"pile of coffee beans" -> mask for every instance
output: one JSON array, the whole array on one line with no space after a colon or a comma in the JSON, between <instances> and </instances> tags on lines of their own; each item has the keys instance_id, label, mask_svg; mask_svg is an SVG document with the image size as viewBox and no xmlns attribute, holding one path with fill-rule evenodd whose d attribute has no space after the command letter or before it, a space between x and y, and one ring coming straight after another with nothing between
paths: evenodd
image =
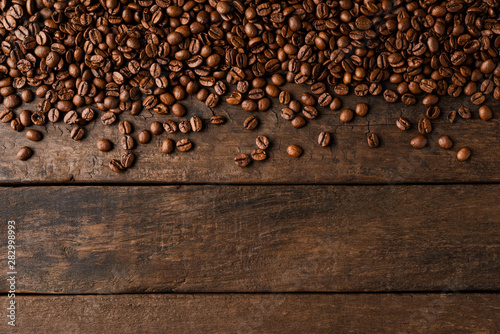
<instances>
[{"instance_id":1,"label":"pile of coffee beans","mask_svg":"<svg viewBox=\"0 0 500 334\"><path fill-rule=\"evenodd\" d=\"M500 4L498 0L381 0L290 0L286 1L238 0L233 1L215 0L0 0L0 93L5 109L0 112L0 121L11 125L13 130L20 131L29 126L61 121L73 126L70 135L73 140L85 139L85 126L99 117L104 126L117 125L123 136L120 145L125 152L121 159L112 159L108 167L119 173L132 165L135 156L130 152L137 145L131 135L132 125L118 119L123 112L139 115L144 108L159 114L183 117L188 113L181 101L192 93L209 108L215 108L223 100L248 112L267 110L276 102L282 105L280 115L295 128L302 128L319 115L321 107L340 111L343 102L338 98L352 92L357 96L380 95L389 103L400 101L406 105L417 104L417 96L422 94L426 112L417 125L420 135L411 140L412 147L423 148L432 129L432 121L440 116L439 97L467 95L474 105L482 105L478 110L481 120L491 120L492 110L483 104L488 95L500 100ZM193 146L187 134L203 130L203 120L194 116L178 122L172 119L151 123L150 129L140 131L138 142L142 144L150 142L151 136L180 131L187 136L175 143L167 137L160 150L166 154L189 151ZM238 155L234 160L238 166L247 166L252 161L266 159L266 144L251 153ZM341 122L349 122L356 116L364 117L370 108L365 104L358 104L354 110L343 109L338 116ZM304 93L298 100L281 87L286 83L309 85L311 93ZM446 112L446 118L452 123L457 115L465 119L471 118L471 111L464 107ZM251 114L242 125L249 131L259 126L258 114ZM35 96L40 98L36 110L17 111L22 103L34 101ZM113 143L104 138L97 143L98 149L105 152L113 149ZM298 145L290 145L286 150L291 157L300 157L302 150ZM380 140L378 134L368 134L368 147L379 147ZM329 146L331 134L321 133L318 139L319 146ZM395 123L404 132L412 126L408 120L401 118ZM30 140L38 141L43 137L34 129L25 133ZM24 146L18 154L20 159L28 159L33 151ZM216 115L210 119L210 125L224 124L225 117ZM470 155L469 149L461 149L456 157L466 161ZM450 147L450 138L442 140L444 149Z\"/></svg>"}]
</instances>

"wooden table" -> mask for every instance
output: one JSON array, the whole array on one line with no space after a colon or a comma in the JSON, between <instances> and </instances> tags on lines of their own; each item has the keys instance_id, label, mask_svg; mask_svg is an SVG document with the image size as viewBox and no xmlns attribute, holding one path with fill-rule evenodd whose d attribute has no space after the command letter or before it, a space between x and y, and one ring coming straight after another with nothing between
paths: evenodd
<instances>
[{"instance_id":1,"label":"wooden table","mask_svg":"<svg viewBox=\"0 0 500 334\"><path fill-rule=\"evenodd\" d=\"M16 220L17 235L16 270L17 332L22 333L358 333L500 333L500 110L498 101L487 101L496 114L493 120L483 123L472 105L473 119L449 123L442 114L436 121L426 149L413 151L408 142L417 134L415 124L424 112L422 107L383 103L380 98L362 99L372 107L367 117L340 125L337 112L322 110L321 117L298 131L280 117L278 104L271 111L258 113L262 124L254 131L246 131L241 124L249 113L223 105L214 111L229 118L224 126L206 125L203 132L188 135L195 144L193 151L163 156L159 148L166 134L154 138L151 144L136 147L137 165L123 174L112 173L106 163L122 154L117 127L94 122L87 129L86 139L78 143L69 138L70 126L61 123L45 125L43 142L33 143L4 124L0 127L0 189L2 226L1 255L7 254L7 220ZM267 135L272 143L267 160L242 169L231 161L237 153L251 153L257 134ZM135 119L134 137L152 121L173 118L144 112ZM187 100L189 116L198 115L207 120L213 113L196 100ZM1 303L4 314L8 304L5 259L0 272ZM466 98L441 100L443 114L462 105L470 106ZM109 138L117 145L109 154L97 151L94 145L99 138ZM333 145L323 149L316 144L317 136L322 130L333 132ZM25 144L33 148L35 155L27 162L16 160L16 151ZM301 159L291 159L284 151L292 142L305 148ZM414 123L412 130L402 133L393 123L402 114ZM456 143L450 152L438 147L437 138L446 133ZM368 132L380 134L381 147L370 150L365 139ZM473 151L470 161L457 161L456 152L465 145ZM344 98L344 107L353 107L362 100L352 96ZM3 314L0 332L12 331ZM132 115L120 115L120 119L132 119ZM178 139L185 136L177 133L170 138Z\"/></svg>"}]
</instances>

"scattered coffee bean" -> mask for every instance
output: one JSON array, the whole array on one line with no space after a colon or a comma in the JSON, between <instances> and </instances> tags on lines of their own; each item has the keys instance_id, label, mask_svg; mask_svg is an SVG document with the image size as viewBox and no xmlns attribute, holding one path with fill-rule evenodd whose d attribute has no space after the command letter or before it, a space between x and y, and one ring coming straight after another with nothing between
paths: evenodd
<instances>
[{"instance_id":1,"label":"scattered coffee bean","mask_svg":"<svg viewBox=\"0 0 500 334\"><path fill-rule=\"evenodd\" d=\"M427 134L431 132L432 130L432 125L429 119L425 117L421 119L420 119L418 123L418 131L423 134Z\"/></svg>"},{"instance_id":2,"label":"scattered coffee bean","mask_svg":"<svg viewBox=\"0 0 500 334\"><path fill-rule=\"evenodd\" d=\"M324 131L320 133L318 137L318 144L323 147L327 147L330 143L331 137L330 133Z\"/></svg>"},{"instance_id":3,"label":"scattered coffee bean","mask_svg":"<svg viewBox=\"0 0 500 334\"><path fill-rule=\"evenodd\" d=\"M125 171L125 167L121 164L121 162L115 159L112 159L108 165L111 170L117 173L121 173L121 172Z\"/></svg>"},{"instance_id":4,"label":"scattered coffee bean","mask_svg":"<svg viewBox=\"0 0 500 334\"><path fill-rule=\"evenodd\" d=\"M418 135L411 140L411 146L416 149L421 149L427 145L427 141L426 137L422 135Z\"/></svg>"},{"instance_id":5,"label":"scattered coffee bean","mask_svg":"<svg viewBox=\"0 0 500 334\"><path fill-rule=\"evenodd\" d=\"M429 106L427 109L426 113L426 117L429 119L435 119L439 117L441 111L439 107L435 106Z\"/></svg>"},{"instance_id":6,"label":"scattered coffee bean","mask_svg":"<svg viewBox=\"0 0 500 334\"><path fill-rule=\"evenodd\" d=\"M356 115L363 117L367 115L369 109L367 104L365 103L360 103L356 105L355 110Z\"/></svg>"},{"instance_id":7,"label":"scattered coffee bean","mask_svg":"<svg viewBox=\"0 0 500 334\"><path fill-rule=\"evenodd\" d=\"M217 125L221 125L221 124L225 123L226 119L224 116L220 115L213 115L210 120L211 124Z\"/></svg>"},{"instance_id":8,"label":"scattered coffee bean","mask_svg":"<svg viewBox=\"0 0 500 334\"><path fill-rule=\"evenodd\" d=\"M130 168L133 164L135 160L135 155L131 152L125 152L121 155L120 164L125 168Z\"/></svg>"},{"instance_id":9,"label":"scattered coffee bean","mask_svg":"<svg viewBox=\"0 0 500 334\"><path fill-rule=\"evenodd\" d=\"M14 117L14 113L10 110L6 109L1 111L0 112L0 121L3 123L7 123L11 121Z\"/></svg>"},{"instance_id":10,"label":"scattered coffee bean","mask_svg":"<svg viewBox=\"0 0 500 334\"><path fill-rule=\"evenodd\" d=\"M113 144L110 140L106 139L101 139L99 140L98 140L96 145L98 150L103 152L107 152L113 149Z\"/></svg>"},{"instance_id":11,"label":"scattered coffee bean","mask_svg":"<svg viewBox=\"0 0 500 334\"><path fill-rule=\"evenodd\" d=\"M11 120L10 125L13 130L17 132L21 132L24 128L24 127L21 122L19 118L15 118Z\"/></svg>"},{"instance_id":12,"label":"scattered coffee bean","mask_svg":"<svg viewBox=\"0 0 500 334\"><path fill-rule=\"evenodd\" d=\"M292 157L297 158L301 156L303 152L302 148L300 146L292 144L287 147L287 154Z\"/></svg>"},{"instance_id":13,"label":"scattered coffee bean","mask_svg":"<svg viewBox=\"0 0 500 334\"><path fill-rule=\"evenodd\" d=\"M256 138L256 144L259 149L265 150L269 147L270 143L267 137L262 135L261 135Z\"/></svg>"},{"instance_id":14,"label":"scattered coffee bean","mask_svg":"<svg viewBox=\"0 0 500 334\"><path fill-rule=\"evenodd\" d=\"M32 114L29 110L22 110L19 115L19 117L21 124L25 127L27 127L31 125L32 123L32 118L31 120Z\"/></svg>"},{"instance_id":15,"label":"scattered coffee bean","mask_svg":"<svg viewBox=\"0 0 500 334\"><path fill-rule=\"evenodd\" d=\"M298 129L304 127L306 125L306 121L304 117L300 116L296 116L296 117L292 119L291 123L294 128Z\"/></svg>"},{"instance_id":16,"label":"scattered coffee bean","mask_svg":"<svg viewBox=\"0 0 500 334\"><path fill-rule=\"evenodd\" d=\"M196 132L200 132L201 131L203 127L203 123L200 117L196 116L193 116L192 118L191 116L190 123L192 131Z\"/></svg>"},{"instance_id":17,"label":"scattered coffee bean","mask_svg":"<svg viewBox=\"0 0 500 334\"><path fill-rule=\"evenodd\" d=\"M472 114L468 107L464 107L463 106L458 109L458 114L464 119L468 119L472 117Z\"/></svg>"},{"instance_id":18,"label":"scattered coffee bean","mask_svg":"<svg viewBox=\"0 0 500 334\"><path fill-rule=\"evenodd\" d=\"M439 137L438 142L439 146L446 150L452 149L453 143L449 137L445 135Z\"/></svg>"},{"instance_id":19,"label":"scattered coffee bean","mask_svg":"<svg viewBox=\"0 0 500 334\"><path fill-rule=\"evenodd\" d=\"M125 150L130 150L134 148L135 143L134 139L130 136L128 135L124 135L121 139L120 143L121 143L122 148Z\"/></svg>"},{"instance_id":20,"label":"scattered coffee bean","mask_svg":"<svg viewBox=\"0 0 500 334\"><path fill-rule=\"evenodd\" d=\"M378 147L379 145L379 138L376 134L372 133L367 136L367 142L369 147L374 148Z\"/></svg>"},{"instance_id":21,"label":"scattered coffee bean","mask_svg":"<svg viewBox=\"0 0 500 334\"><path fill-rule=\"evenodd\" d=\"M447 115L447 120L451 123L453 123L456 117L457 112L454 110L450 111Z\"/></svg>"},{"instance_id":22,"label":"scattered coffee bean","mask_svg":"<svg viewBox=\"0 0 500 334\"><path fill-rule=\"evenodd\" d=\"M152 136L150 131L148 130L142 130L138 135L138 139L139 143L144 144L146 144L150 142Z\"/></svg>"},{"instance_id":23,"label":"scattered coffee bean","mask_svg":"<svg viewBox=\"0 0 500 334\"><path fill-rule=\"evenodd\" d=\"M168 138L162 142L162 153L167 154L168 154L172 153L175 147L175 144L173 140Z\"/></svg>"},{"instance_id":24,"label":"scattered coffee bean","mask_svg":"<svg viewBox=\"0 0 500 334\"><path fill-rule=\"evenodd\" d=\"M254 116L250 116L246 118L243 125L247 130L251 130L255 129L258 125L259 123L258 119Z\"/></svg>"},{"instance_id":25,"label":"scattered coffee bean","mask_svg":"<svg viewBox=\"0 0 500 334\"><path fill-rule=\"evenodd\" d=\"M70 136L73 140L77 141L81 140L84 136L85 132L84 129L78 126L74 126L71 131Z\"/></svg>"},{"instance_id":26,"label":"scattered coffee bean","mask_svg":"<svg viewBox=\"0 0 500 334\"><path fill-rule=\"evenodd\" d=\"M258 161L262 161L266 159L267 157L267 155L265 151L261 149L256 149L252 151L251 156L253 160Z\"/></svg>"},{"instance_id":27,"label":"scattered coffee bean","mask_svg":"<svg viewBox=\"0 0 500 334\"><path fill-rule=\"evenodd\" d=\"M400 117L396 122L396 124L399 129L403 131L405 131L411 128L411 124L409 120L403 117Z\"/></svg>"},{"instance_id":28,"label":"scattered coffee bean","mask_svg":"<svg viewBox=\"0 0 500 334\"><path fill-rule=\"evenodd\" d=\"M123 135L125 135L130 134L133 130L132 124L128 121L125 120L121 121L120 121L118 125L119 132Z\"/></svg>"},{"instance_id":29,"label":"scattered coffee bean","mask_svg":"<svg viewBox=\"0 0 500 334\"><path fill-rule=\"evenodd\" d=\"M471 152L469 148L465 147L461 149L457 152L457 159L460 161L465 161L469 159L471 154Z\"/></svg>"},{"instance_id":30,"label":"scattered coffee bean","mask_svg":"<svg viewBox=\"0 0 500 334\"><path fill-rule=\"evenodd\" d=\"M164 132L163 126L160 122L156 121L155 121L150 124L150 130L153 135L159 135Z\"/></svg>"},{"instance_id":31,"label":"scattered coffee bean","mask_svg":"<svg viewBox=\"0 0 500 334\"><path fill-rule=\"evenodd\" d=\"M43 136L41 132L37 130L31 129L30 129L26 131L26 138L29 140L34 141L38 141L42 140Z\"/></svg>"},{"instance_id":32,"label":"scattered coffee bean","mask_svg":"<svg viewBox=\"0 0 500 334\"><path fill-rule=\"evenodd\" d=\"M341 122L346 123L347 123L351 122L354 116L354 112L352 110L348 109L344 109L340 114L340 116L339 118Z\"/></svg>"},{"instance_id":33,"label":"scattered coffee bean","mask_svg":"<svg viewBox=\"0 0 500 334\"><path fill-rule=\"evenodd\" d=\"M21 148L20 148L17 154L17 158L20 160L24 161L29 159L33 154L33 152L31 148L25 146Z\"/></svg>"},{"instance_id":34,"label":"scattered coffee bean","mask_svg":"<svg viewBox=\"0 0 500 334\"><path fill-rule=\"evenodd\" d=\"M250 156L249 156L246 154L238 154L234 159L235 164L240 167L244 167L248 166L251 162Z\"/></svg>"},{"instance_id":35,"label":"scattered coffee bean","mask_svg":"<svg viewBox=\"0 0 500 334\"><path fill-rule=\"evenodd\" d=\"M478 111L479 115L479 116L483 121L487 121L491 119L493 117L493 113L491 108L488 106L481 106Z\"/></svg>"},{"instance_id":36,"label":"scattered coffee bean","mask_svg":"<svg viewBox=\"0 0 500 334\"><path fill-rule=\"evenodd\" d=\"M190 140L188 139L180 139L176 144L177 149L181 152L185 152L190 150L192 148L192 144Z\"/></svg>"}]
</instances>

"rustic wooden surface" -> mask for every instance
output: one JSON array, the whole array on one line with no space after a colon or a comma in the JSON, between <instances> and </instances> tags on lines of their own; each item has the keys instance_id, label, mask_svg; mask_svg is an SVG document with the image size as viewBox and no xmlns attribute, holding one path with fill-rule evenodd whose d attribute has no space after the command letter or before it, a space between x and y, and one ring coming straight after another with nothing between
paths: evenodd
<instances>
[{"instance_id":1,"label":"rustic wooden surface","mask_svg":"<svg viewBox=\"0 0 500 334\"><path fill-rule=\"evenodd\" d=\"M477 294L439 293L434 294L294 294L236 295L232 294L212 295L154 295L60 296L24 296L18 298L19 310L23 312L15 329L8 327L4 321L0 322L0 331L11 333L157 333L440 333L498 333L500 329L500 294ZM7 297L0 297L0 304L4 310L7 305Z\"/></svg>"},{"instance_id":2,"label":"rustic wooden surface","mask_svg":"<svg viewBox=\"0 0 500 334\"><path fill-rule=\"evenodd\" d=\"M353 108L359 102L367 102L372 109L366 118L357 118L350 124L340 124L338 113L320 107L322 117L311 121L307 127L297 130L279 116L280 104L275 100L271 111L255 113L261 120L261 125L254 131L244 130L243 121L250 113L224 103L213 112L228 117L228 123L221 126L208 126L208 118L214 114L204 104L192 98L184 102L188 109L188 117L199 114L205 121L205 129L200 133L191 133L188 137L195 143L195 149L186 153L176 152L168 156L162 155L160 147L167 134L155 137L151 143L136 148L137 162L136 167L122 174L115 174L107 166L109 161L120 156L122 152L119 142L121 137L116 126L103 126L99 119L88 126L86 140L75 142L69 138L70 126L62 123L48 124L41 128L46 138L38 143L29 142L22 133L14 133L7 124L0 124L0 184L36 182L48 183L91 182L206 183L271 184L374 184L451 182L500 182L500 151L499 110L500 102L489 98L488 102L496 114L490 122L479 120L476 106L471 106L466 97L454 99L444 98L440 104L443 111L440 117L433 122L434 130L429 136L429 147L419 151L411 148L409 142L417 134L416 123L426 112L421 105L407 107L400 103L388 104L380 97L359 98L350 96L343 99L345 107ZM247 168L237 167L232 160L237 153L250 153L255 147L255 137L260 134L267 135L272 143L267 161L257 162ZM120 119L134 120L136 131L131 135L136 139L139 131L145 128L154 120L179 119L170 115L155 115L145 110L139 117L121 114ZM462 105L470 106L473 113L473 120L457 119L453 125L444 118L448 111ZM106 137L115 143L114 151L106 153L96 151L96 140ZM327 148L317 146L317 136L322 131L333 132L333 145ZM28 145L36 152L29 161L23 162L16 159L18 148ZM290 144L297 144L305 148L301 159L293 159L286 155L286 147ZM410 119L414 127L404 133L395 127L395 120L402 115ZM437 138L446 133L455 143L452 150L446 151L437 146ZM370 149L365 141L368 132L379 133L382 145L376 149ZM465 145L472 150L472 158L464 164L456 160L456 152ZM300 97L302 87L288 87L296 98ZM179 139L187 136L176 132L171 138ZM31 106L23 106L19 109L35 109L36 100Z\"/></svg>"},{"instance_id":3,"label":"rustic wooden surface","mask_svg":"<svg viewBox=\"0 0 500 334\"><path fill-rule=\"evenodd\" d=\"M18 291L33 293L66 293L197 292L385 291L498 290L500 286L500 185L429 185L399 186L200 186L130 187L36 187L0 188L0 197L5 199L4 215L16 219L18 247ZM0 282L2 292L6 291L6 280L2 271ZM6 246L6 235L2 236L2 247Z\"/></svg>"}]
</instances>

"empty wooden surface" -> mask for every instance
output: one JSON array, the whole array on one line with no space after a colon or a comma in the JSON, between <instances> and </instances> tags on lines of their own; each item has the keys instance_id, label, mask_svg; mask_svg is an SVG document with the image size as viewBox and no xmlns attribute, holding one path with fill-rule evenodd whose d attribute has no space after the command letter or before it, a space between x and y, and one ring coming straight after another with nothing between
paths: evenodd
<instances>
[{"instance_id":1,"label":"empty wooden surface","mask_svg":"<svg viewBox=\"0 0 500 334\"><path fill-rule=\"evenodd\" d=\"M500 294L477 294L439 293L435 294L306 294L292 295L288 294L242 295L227 294L217 295L179 295L175 294L159 295L55 296L22 296L17 299L19 312L23 311L17 322L17 328L8 327L4 320L0 324L0 331L12 333L134 333L366 333L498 333L500 329ZM7 297L0 297L2 308L7 307Z\"/></svg>"},{"instance_id":2,"label":"empty wooden surface","mask_svg":"<svg viewBox=\"0 0 500 334\"><path fill-rule=\"evenodd\" d=\"M351 96L343 98L344 107L352 108L361 101L370 104L370 112L366 118L356 117L352 123L342 125L338 119L339 113L320 107L321 117L310 121L306 128L296 129L278 115L282 106L275 100L271 111L250 113L224 103L212 112L202 103L191 98L184 102L188 110L187 119L195 114L204 118L205 128L202 132L185 135L178 133L168 136L174 139L189 137L196 147L188 153L175 152L167 157L161 153L161 142L168 137L165 133L154 138L150 144L138 146L134 151L137 156L136 166L122 174L113 173L107 166L111 158L118 158L123 151L119 144L121 136L116 125L108 126L101 125L99 112L96 121L86 127L87 135L83 141L75 142L68 136L72 127L63 123L48 124L41 128L46 139L37 143L29 142L22 133L16 133L6 124L0 124L0 183L6 184L35 182L48 183L89 182L205 183L272 184L339 184L448 182L452 183L471 182L500 182L500 137L498 113L500 103L490 98L486 103L494 108L495 118L487 122L481 121L477 114L477 106L472 106L466 97L454 99L444 98L440 104L442 111L441 116L433 122L434 130L429 136L429 146L420 151L410 148L410 140L418 134L415 123L425 115L425 107L418 105L407 107L400 103L388 104L380 97L359 98ZM269 137L272 144L268 151L269 159L246 168L237 167L232 160L238 153L250 153L255 147L255 138L261 134ZM140 130L147 128L153 120L180 119L171 115L158 115L145 111L137 118L125 113L118 118L132 120L136 129L132 135L136 139ZM462 105L470 106L474 117L468 121L458 118L452 125L445 118L446 113ZM258 115L262 124L253 131L243 129L243 120L251 114ZM333 133L333 144L326 148L318 147L317 136L322 130ZM106 137L115 143L115 149L107 153L96 151L96 141ZM31 146L36 154L28 161L17 161L16 154L21 146ZM292 159L285 152L289 143L304 147L304 155L299 159ZM446 151L437 146L437 139L445 133L456 143L452 150ZM412 130L404 132L396 128L395 122L399 116L405 116L413 122ZM456 160L456 152L465 145L472 150L472 159L463 163ZM369 149L366 140L367 133L378 133L382 145L375 149ZM214 112L228 117L228 123L220 126L207 125ZM300 87L289 87L298 99L302 91ZM36 100L32 105L19 107L35 110Z\"/></svg>"},{"instance_id":3,"label":"empty wooden surface","mask_svg":"<svg viewBox=\"0 0 500 334\"><path fill-rule=\"evenodd\" d=\"M208 186L124 187L37 187L1 188L0 197L6 200L3 211L6 217L16 220L18 246L18 291L34 293L66 293L193 292L390 291L496 290L500 288L500 210L500 185L478 185L400 186ZM6 281L1 273L0 289L6 292ZM4 234L1 250L5 252L6 238Z\"/></svg>"}]
</instances>

